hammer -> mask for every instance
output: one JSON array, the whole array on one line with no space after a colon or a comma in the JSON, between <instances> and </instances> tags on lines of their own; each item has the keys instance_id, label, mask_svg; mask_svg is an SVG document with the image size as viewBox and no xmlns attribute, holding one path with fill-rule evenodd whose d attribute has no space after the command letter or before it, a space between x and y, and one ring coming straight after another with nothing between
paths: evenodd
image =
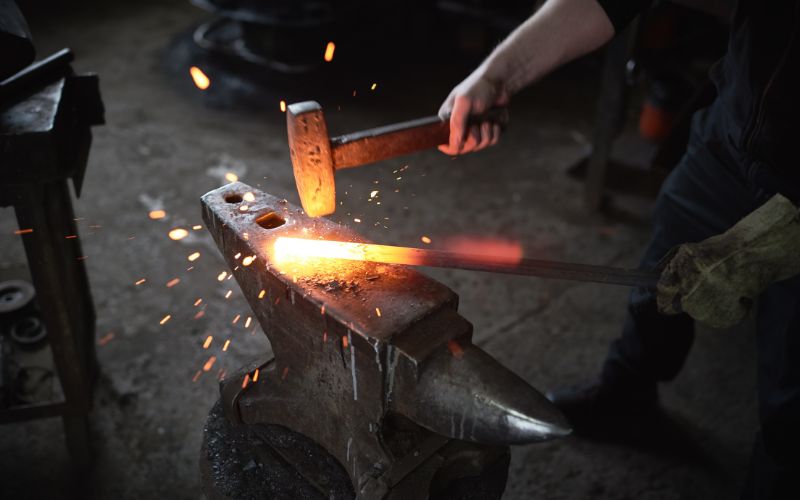
<instances>
[{"instance_id":1,"label":"hammer","mask_svg":"<svg viewBox=\"0 0 800 500\"><path fill-rule=\"evenodd\" d=\"M287 123L288 139L295 180L303 209L311 218L334 213L336 206L335 183L334 176L336 170L355 167L435 147L448 142L450 133L449 120L441 120L437 115L333 137L329 137L321 105L313 100L289 105L287 111ZM492 108L486 114L470 117L470 124L489 120L504 125L507 121L507 110L500 108Z\"/></svg>"}]
</instances>

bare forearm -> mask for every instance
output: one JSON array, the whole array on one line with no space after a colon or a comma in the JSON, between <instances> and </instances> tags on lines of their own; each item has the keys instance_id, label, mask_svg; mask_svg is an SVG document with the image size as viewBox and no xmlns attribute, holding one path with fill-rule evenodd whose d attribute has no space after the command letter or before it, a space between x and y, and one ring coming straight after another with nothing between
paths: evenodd
<instances>
[{"instance_id":1,"label":"bare forearm","mask_svg":"<svg viewBox=\"0 0 800 500\"><path fill-rule=\"evenodd\" d=\"M483 63L479 69L487 79L502 85L509 94L514 94L524 87L542 77L554 69L603 45L614 36L614 28L605 13L596 0L548 0L541 9L521 25L502 42Z\"/></svg>"}]
</instances>

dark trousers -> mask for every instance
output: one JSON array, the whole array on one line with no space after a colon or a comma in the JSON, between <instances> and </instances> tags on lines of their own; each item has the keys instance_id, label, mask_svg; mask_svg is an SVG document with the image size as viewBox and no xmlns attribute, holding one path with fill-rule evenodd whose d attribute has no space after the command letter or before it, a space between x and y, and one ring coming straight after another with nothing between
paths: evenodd
<instances>
[{"instance_id":1,"label":"dark trousers","mask_svg":"<svg viewBox=\"0 0 800 500\"><path fill-rule=\"evenodd\" d=\"M731 145L722 114L716 104L695 114L687 152L665 183L658 198L653 218L652 236L641 263L642 268L653 268L672 247L687 242L697 242L725 231L779 191L798 201L792 186L781 185L764 165L747 159ZM758 397L761 428L756 440L749 478L745 490L745 498L800 498L800 276L771 285L759 298L757 312ZM634 388L638 385L673 379L682 367L694 339L694 322L688 315L667 316L658 314L654 292L636 288L630 295L627 317L621 337L612 344L603 369L603 380Z\"/></svg>"}]
</instances>

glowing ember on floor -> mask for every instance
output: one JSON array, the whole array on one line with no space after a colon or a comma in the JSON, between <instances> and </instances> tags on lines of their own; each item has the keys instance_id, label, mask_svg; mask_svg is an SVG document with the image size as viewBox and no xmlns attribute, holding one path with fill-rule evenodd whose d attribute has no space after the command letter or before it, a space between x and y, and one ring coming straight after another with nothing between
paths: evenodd
<instances>
[{"instance_id":1,"label":"glowing ember on floor","mask_svg":"<svg viewBox=\"0 0 800 500\"><path fill-rule=\"evenodd\" d=\"M211 82L208 76L199 68L195 66L191 66L189 71L194 83L199 89L204 90L209 89Z\"/></svg>"}]
</instances>

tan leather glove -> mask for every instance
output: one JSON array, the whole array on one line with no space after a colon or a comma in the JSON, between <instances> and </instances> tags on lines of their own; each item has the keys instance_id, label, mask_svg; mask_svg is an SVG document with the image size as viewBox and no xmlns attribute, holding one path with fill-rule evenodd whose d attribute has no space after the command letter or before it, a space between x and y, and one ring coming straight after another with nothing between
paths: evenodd
<instances>
[{"instance_id":1,"label":"tan leather glove","mask_svg":"<svg viewBox=\"0 0 800 500\"><path fill-rule=\"evenodd\" d=\"M770 284L800 274L800 214L797 207L781 195L776 195L724 233L699 242L680 245L667 256L668 262L658 284L657 302L660 312L668 314L687 313L696 320L715 328L728 328L744 319L755 300Z\"/></svg>"}]
</instances>

